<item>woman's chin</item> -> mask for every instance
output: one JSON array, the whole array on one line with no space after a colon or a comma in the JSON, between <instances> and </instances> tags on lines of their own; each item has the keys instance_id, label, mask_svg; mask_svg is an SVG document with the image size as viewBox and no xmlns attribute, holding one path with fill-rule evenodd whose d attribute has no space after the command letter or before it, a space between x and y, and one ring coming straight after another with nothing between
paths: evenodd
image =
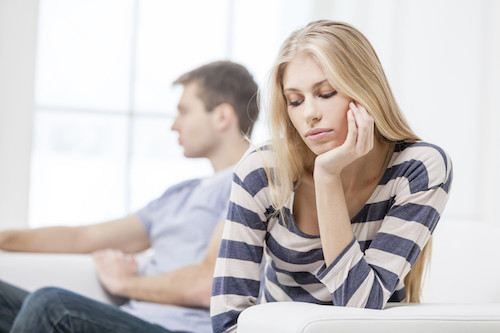
<instances>
[{"instance_id":1,"label":"woman's chin","mask_svg":"<svg viewBox=\"0 0 500 333\"><path fill-rule=\"evenodd\" d=\"M309 149L317 156L327 152L340 146L341 145L334 142L330 141L328 142L327 142L320 144L309 145Z\"/></svg>"}]
</instances>

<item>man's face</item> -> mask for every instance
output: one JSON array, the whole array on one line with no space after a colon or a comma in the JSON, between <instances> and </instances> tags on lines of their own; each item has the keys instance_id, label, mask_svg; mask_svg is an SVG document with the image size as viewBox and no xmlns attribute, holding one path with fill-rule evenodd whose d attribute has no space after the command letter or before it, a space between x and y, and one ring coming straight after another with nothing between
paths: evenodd
<instances>
[{"instance_id":1,"label":"man's face","mask_svg":"<svg viewBox=\"0 0 500 333\"><path fill-rule=\"evenodd\" d=\"M193 82L185 85L178 104L178 112L171 129L179 133L179 144L184 148L184 156L189 157L209 157L211 153L216 147L218 140L218 134L214 125L213 113L207 111L202 101L198 96L199 83Z\"/></svg>"}]
</instances>

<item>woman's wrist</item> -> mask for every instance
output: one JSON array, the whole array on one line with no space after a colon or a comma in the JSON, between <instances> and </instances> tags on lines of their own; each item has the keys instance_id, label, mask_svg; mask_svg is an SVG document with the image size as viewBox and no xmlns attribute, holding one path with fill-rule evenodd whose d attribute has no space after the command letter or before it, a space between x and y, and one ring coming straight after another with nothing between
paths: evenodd
<instances>
[{"instance_id":1,"label":"woman's wrist","mask_svg":"<svg viewBox=\"0 0 500 333\"><path fill-rule=\"evenodd\" d=\"M332 185L336 183L341 183L341 179L340 172L334 171L327 170L329 171L327 171L321 168L315 168L313 172L313 176L314 182L316 186L324 184Z\"/></svg>"}]
</instances>

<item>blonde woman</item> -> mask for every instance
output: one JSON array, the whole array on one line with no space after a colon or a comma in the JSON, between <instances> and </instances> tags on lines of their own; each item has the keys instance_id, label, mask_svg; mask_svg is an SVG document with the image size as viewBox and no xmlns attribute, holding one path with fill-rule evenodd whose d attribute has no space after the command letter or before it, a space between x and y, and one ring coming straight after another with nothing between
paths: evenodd
<instances>
[{"instance_id":1,"label":"blonde woman","mask_svg":"<svg viewBox=\"0 0 500 333\"><path fill-rule=\"evenodd\" d=\"M329 305L383 309L387 302L419 302L422 275L429 249L431 235L445 207L452 178L451 161L444 151L435 145L423 142L410 128L397 106L378 58L369 42L358 30L347 24L329 21L317 21L294 33L284 42L271 75L269 107L272 129L272 144L248 152L235 171L228 215L215 271L211 309L213 329L216 333L235 331L240 312L256 303L282 301L298 301Z\"/></svg>"}]
</instances>

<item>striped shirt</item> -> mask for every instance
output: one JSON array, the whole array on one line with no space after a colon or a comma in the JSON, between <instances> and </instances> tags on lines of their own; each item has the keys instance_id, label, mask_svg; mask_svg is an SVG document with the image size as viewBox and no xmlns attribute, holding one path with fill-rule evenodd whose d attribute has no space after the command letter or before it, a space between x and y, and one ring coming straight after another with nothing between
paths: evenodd
<instances>
[{"instance_id":1,"label":"striped shirt","mask_svg":"<svg viewBox=\"0 0 500 333\"><path fill-rule=\"evenodd\" d=\"M424 142L411 143L398 142L382 178L369 199L359 212L351 221L354 238L329 266L325 266L320 237L302 233L294 222L293 211L293 192L281 213L272 208L268 179L264 169L273 159L273 154L269 147L248 152L235 169L227 219L225 224L221 246L215 269L211 305L212 325L215 333L235 331L238 317L243 310L258 303L281 301L297 301L328 305L381 309L389 302L403 301L405 297L404 279L431 235L445 207L452 178L452 166L449 157L440 147Z\"/></svg>"}]
</instances>

